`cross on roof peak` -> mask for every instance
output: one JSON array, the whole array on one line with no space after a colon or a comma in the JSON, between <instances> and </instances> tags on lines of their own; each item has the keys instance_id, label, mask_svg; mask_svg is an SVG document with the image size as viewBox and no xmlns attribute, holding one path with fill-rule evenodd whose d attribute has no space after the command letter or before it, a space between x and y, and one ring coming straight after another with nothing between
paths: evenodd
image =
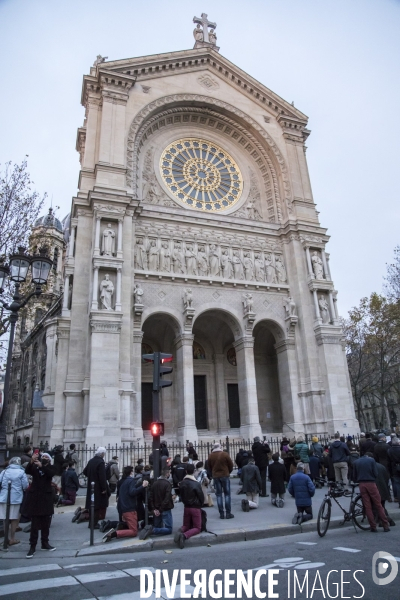
<instances>
[{"instance_id":1,"label":"cross on roof peak","mask_svg":"<svg viewBox=\"0 0 400 600\"><path fill-rule=\"evenodd\" d=\"M208 20L208 15L202 12L201 17L194 17L193 22L197 24L196 28L194 29L193 33L195 40L195 48L205 45L214 46L217 50L216 43L217 38L214 30L217 26L217 24ZM209 27L211 29L209 32Z\"/></svg>"}]
</instances>

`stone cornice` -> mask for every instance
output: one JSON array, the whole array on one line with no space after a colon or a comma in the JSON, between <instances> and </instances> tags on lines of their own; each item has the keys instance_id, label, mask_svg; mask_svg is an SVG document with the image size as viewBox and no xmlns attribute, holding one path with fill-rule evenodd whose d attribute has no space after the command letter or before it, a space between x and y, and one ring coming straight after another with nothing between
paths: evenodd
<instances>
[{"instance_id":1,"label":"stone cornice","mask_svg":"<svg viewBox=\"0 0 400 600\"><path fill-rule=\"evenodd\" d=\"M250 336L248 337L242 337L235 340L232 345L233 345L236 351L239 351L243 349L248 348L253 349L254 347L254 337Z\"/></svg>"},{"instance_id":2,"label":"stone cornice","mask_svg":"<svg viewBox=\"0 0 400 600\"><path fill-rule=\"evenodd\" d=\"M238 88L267 110L271 114L277 116L283 114L301 120L305 125L307 121L307 116L268 88L235 65L222 55L209 48L198 48L194 49L107 62L102 64L116 73L122 73L136 76L138 81L168 76L181 72L200 71L207 67L215 75L224 80L233 87Z\"/></svg>"},{"instance_id":3,"label":"stone cornice","mask_svg":"<svg viewBox=\"0 0 400 600\"><path fill-rule=\"evenodd\" d=\"M177 350L183 346L192 346L193 344L194 338L194 334L184 333L178 336L173 340L173 344L176 345Z\"/></svg>"},{"instance_id":4,"label":"stone cornice","mask_svg":"<svg viewBox=\"0 0 400 600\"><path fill-rule=\"evenodd\" d=\"M103 97L103 100L126 103L129 95L129 90L135 85L136 77L128 74L106 69L102 67L98 67L96 71L96 75L85 75L83 79L81 102L83 106L87 107L87 104L93 101L98 105L100 102L100 93Z\"/></svg>"}]
</instances>

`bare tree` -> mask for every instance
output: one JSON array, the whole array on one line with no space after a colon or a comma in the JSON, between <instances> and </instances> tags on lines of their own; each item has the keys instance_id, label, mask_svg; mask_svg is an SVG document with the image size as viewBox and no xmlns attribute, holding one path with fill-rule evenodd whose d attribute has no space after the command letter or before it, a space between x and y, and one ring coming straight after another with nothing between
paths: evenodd
<instances>
[{"instance_id":1,"label":"bare tree","mask_svg":"<svg viewBox=\"0 0 400 600\"><path fill-rule=\"evenodd\" d=\"M27 170L27 162L25 158L20 165L9 162L4 165L4 169L0 171L0 257L6 258L14 250L19 246L27 247L31 229L41 210L47 194L41 195L37 192L32 190L33 183ZM0 338L7 332L9 323L7 310L0 308ZM4 300L9 300L11 291L9 287L5 289Z\"/></svg>"}]
</instances>

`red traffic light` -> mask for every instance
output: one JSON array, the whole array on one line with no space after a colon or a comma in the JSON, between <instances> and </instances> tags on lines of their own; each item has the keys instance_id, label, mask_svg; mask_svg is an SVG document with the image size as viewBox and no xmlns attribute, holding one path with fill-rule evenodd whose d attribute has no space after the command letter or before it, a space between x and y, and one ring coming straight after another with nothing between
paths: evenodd
<instances>
[{"instance_id":1,"label":"red traffic light","mask_svg":"<svg viewBox=\"0 0 400 600\"><path fill-rule=\"evenodd\" d=\"M164 435L164 423L162 422L152 422L150 426L150 430L151 434L153 437L160 436Z\"/></svg>"}]
</instances>

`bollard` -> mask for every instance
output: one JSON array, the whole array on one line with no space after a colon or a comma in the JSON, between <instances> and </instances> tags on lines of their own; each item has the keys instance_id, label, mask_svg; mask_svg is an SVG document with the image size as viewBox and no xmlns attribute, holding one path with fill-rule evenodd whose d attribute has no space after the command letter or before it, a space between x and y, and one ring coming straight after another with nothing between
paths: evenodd
<instances>
[{"instance_id":1,"label":"bollard","mask_svg":"<svg viewBox=\"0 0 400 600\"><path fill-rule=\"evenodd\" d=\"M4 535L3 550L7 550L8 548L8 543L9 523L10 509L11 501L10 503L11 495L11 488L12 482L8 481L7 499L6 510L6 518L4 522Z\"/></svg>"},{"instance_id":2,"label":"bollard","mask_svg":"<svg viewBox=\"0 0 400 600\"><path fill-rule=\"evenodd\" d=\"M90 514L90 546L94 546L94 511L95 513L94 504L95 504L94 499L94 489L95 483L91 481L91 493Z\"/></svg>"}]
</instances>

